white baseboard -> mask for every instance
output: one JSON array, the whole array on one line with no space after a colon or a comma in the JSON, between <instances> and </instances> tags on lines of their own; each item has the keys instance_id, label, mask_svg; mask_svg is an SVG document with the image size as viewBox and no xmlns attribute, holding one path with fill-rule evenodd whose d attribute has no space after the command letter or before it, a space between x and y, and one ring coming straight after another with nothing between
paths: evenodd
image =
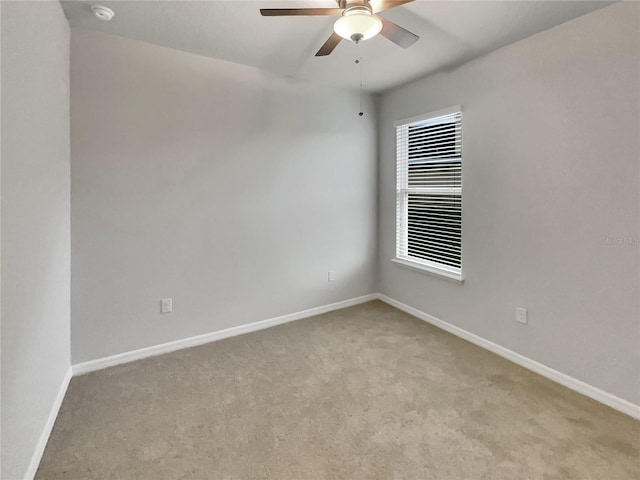
<instances>
[{"instance_id":1,"label":"white baseboard","mask_svg":"<svg viewBox=\"0 0 640 480\"><path fill-rule=\"evenodd\" d=\"M458 327L384 295L378 294L377 298L384 302L465 340L492 352L521 366L601 403L630 416L640 420L640 406L618 397L533 360Z\"/></svg>"},{"instance_id":2,"label":"white baseboard","mask_svg":"<svg viewBox=\"0 0 640 480\"><path fill-rule=\"evenodd\" d=\"M114 355L73 365L73 375L76 376L117 365L131 362L153 356L160 355L183 349L201 345L231 337L260 330L301 319L356 305L377 299L379 295L375 293L314 308L264 320L196 336Z\"/></svg>"},{"instance_id":3,"label":"white baseboard","mask_svg":"<svg viewBox=\"0 0 640 480\"><path fill-rule=\"evenodd\" d=\"M378 299L437 327L494 353L510 361L634 418L640 419L640 406L616 396L492 342L486 339L421 311L382 294L371 294L298 312L192 337L136 350L77 364L72 366L73 376L80 375L105 368L204 344L286 323ZM42 452L55 419L54 415L42 447ZM62 396L59 400L61 404L64 393L61 388ZM67 378L64 389L66 392Z\"/></svg>"},{"instance_id":4,"label":"white baseboard","mask_svg":"<svg viewBox=\"0 0 640 480\"><path fill-rule=\"evenodd\" d=\"M72 376L71 366L67 371L55 399L46 422L37 443L26 472L25 475L25 480L32 480L35 476L49 438L53 428Z\"/></svg>"}]
</instances>

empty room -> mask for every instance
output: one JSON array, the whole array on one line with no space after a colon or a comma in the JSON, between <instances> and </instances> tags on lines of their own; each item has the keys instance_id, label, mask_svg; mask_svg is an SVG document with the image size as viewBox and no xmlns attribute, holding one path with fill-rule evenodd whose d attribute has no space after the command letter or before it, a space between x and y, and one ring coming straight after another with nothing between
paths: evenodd
<instances>
[{"instance_id":1,"label":"empty room","mask_svg":"<svg viewBox=\"0 0 640 480\"><path fill-rule=\"evenodd\" d=\"M269 0L164 1L0 0L1 137L1 480L346 479L411 480L640 479L640 2L587 1Z\"/></svg>"}]
</instances>

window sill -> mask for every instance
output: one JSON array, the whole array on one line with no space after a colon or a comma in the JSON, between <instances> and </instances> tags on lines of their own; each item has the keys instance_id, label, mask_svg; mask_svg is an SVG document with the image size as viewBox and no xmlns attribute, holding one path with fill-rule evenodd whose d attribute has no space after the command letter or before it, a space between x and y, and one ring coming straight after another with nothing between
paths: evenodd
<instances>
[{"instance_id":1,"label":"window sill","mask_svg":"<svg viewBox=\"0 0 640 480\"><path fill-rule=\"evenodd\" d=\"M408 260L396 258L390 260L397 265L406 268L440 278L450 281L457 284L461 284L465 281L463 275L445 270L434 266L431 266Z\"/></svg>"}]
</instances>

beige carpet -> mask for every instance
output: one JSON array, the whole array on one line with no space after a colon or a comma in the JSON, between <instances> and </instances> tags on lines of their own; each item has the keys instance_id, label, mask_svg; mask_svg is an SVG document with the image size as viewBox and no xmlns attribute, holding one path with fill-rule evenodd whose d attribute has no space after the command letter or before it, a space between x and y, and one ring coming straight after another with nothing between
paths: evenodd
<instances>
[{"instance_id":1,"label":"beige carpet","mask_svg":"<svg viewBox=\"0 0 640 480\"><path fill-rule=\"evenodd\" d=\"M379 302L374 302L258 332L73 378L36 477L40 479L417 479L640 479L640 423Z\"/></svg>"}]
</instances>

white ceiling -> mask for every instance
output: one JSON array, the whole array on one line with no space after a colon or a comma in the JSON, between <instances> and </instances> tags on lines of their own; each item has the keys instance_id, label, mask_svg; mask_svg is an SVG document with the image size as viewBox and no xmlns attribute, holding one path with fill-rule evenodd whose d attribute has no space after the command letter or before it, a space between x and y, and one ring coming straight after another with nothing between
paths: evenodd
<instances>
[{"instance_id":1,"label":"white ceiling","mask_svg":"<svg viewBox=\"0 0 640 480\"><path fill-rule=\"evenodd\" d=\"M419 35L421 39L405 51L379 35L358 45L343 40L329 57L313 56L331 33L335 17L261 17L258 8L335 7L334 0L298 0L132 1L96 0L92 2L70 0L61 2L72 28L91 29L259 68L285 76L341 87L356 88L360 85L360 73L354 59L362 57L363 87L368 91L380 92L437 71L453 67L471 59L605 6L613 2L593 1L419 1L381 13L384 17ZM115 11L115 18L107 23L95 19L90 10L90 4L107 5Z\"/></svg>"}]
</instances>

